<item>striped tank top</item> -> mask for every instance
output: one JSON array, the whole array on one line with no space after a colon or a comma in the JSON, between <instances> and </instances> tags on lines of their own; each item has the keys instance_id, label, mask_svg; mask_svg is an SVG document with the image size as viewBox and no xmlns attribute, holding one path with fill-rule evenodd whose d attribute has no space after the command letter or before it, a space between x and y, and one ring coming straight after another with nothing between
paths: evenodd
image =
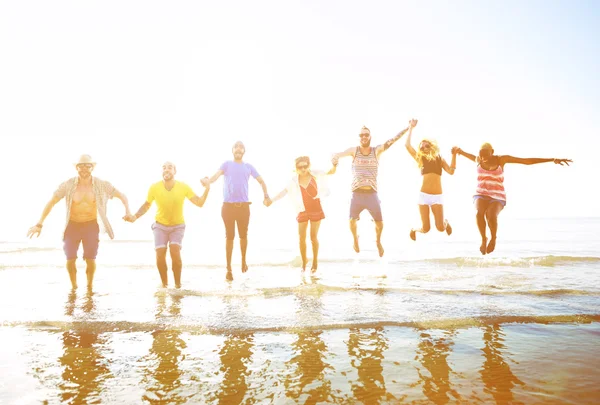
<instances>
[{"instance_id":1,"label":"striped tank top","mask_svg":"<svg viewBox=\"0 0 600 405\"><path fill-rule=\"evenodd\" d=\"M476 195L489 197L497 200L506 201L506 195L503 183L504 179L503 169L500 164L495 170L487 170L478 165L477 166L477 182Z\"/></svg>"},{"instance_id":2,"label":"striped tank top","mask_svg":"<svg viewBox=\"0 0 600 405\"><path fill-rule=\"evenodd\" d=\"M368 155L363 155L360 150L360 147L357 147L352 165L352 172L353 176L352 187L352 192L359 188L367 186L372 188L373 190L377 191L378 160L376 154L376 147L371 147Z\"/></svg>"}]
</instances>

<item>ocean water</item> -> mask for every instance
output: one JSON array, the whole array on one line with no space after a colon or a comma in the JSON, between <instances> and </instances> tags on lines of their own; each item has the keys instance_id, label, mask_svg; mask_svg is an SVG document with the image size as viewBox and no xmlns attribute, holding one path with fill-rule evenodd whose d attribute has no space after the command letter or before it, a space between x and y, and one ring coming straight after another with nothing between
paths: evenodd
<instances>
[{"instance_id":1,"label":"ocean water","mask_svg":"<svg viewBox=\"0 0 600 405\"><path fill-rule=\"evenodd\" d=\"M159 404L196 403L200 404L423 403L550 403L563 404L598 403L600 395L600 218L502 219L497 251L481 257L474 223L456 226L454 235L432 233L408 242L407 229L385 229L385 258L377 257L369 221L361 223L361 254L353 253L348 230L322 225L319 270L314 274L300 272L295 233L283 231L275 237L250 239L248 273L240 274L237 247L234 256L234 282L225 281L222 239L209 235L195 236L193 232L184 240L182 289L159 288L151 240L102 240L93 292L71 291L59 240L0 242L0 404L70 403ZM85 270L80 262L79 285L85 285Z\"/></svg>"}]
</instances>

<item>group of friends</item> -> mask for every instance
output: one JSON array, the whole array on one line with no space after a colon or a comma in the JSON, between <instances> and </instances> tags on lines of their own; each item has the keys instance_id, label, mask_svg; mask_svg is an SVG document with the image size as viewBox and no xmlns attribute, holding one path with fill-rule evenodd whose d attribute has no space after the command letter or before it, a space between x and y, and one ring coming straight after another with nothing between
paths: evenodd
<instances>
[{"instance_id":1,"label":"group of friends","mask_svg":"<svg viewBox=\"0 0 600 405\"><path fill-rule=\"evenodd\" d=\"M63 240L63 247L67 261L66 265L72 286L77 289L77 273L76 262L79 246L83 245L83 258L86 262L87 288L92 289L99 243L100 222L110 238L114 239L114 233L107 217L107 202L114 197L120 199L125 208L124 220L133 223L147 212L155 201L157 208L153 229L157 266L163 288L168 286L167 249L171 258L171 265L175 287L180 289L182 268L181 249L186 226L183 214L185 198L200 208L205 204L212 183L224 176L221 215L225 226L226 242L226 280L234 280L231 264L236 227L240 243L242 273L248 270L246 259L250 215L249 180L252 176L261 185L264 196L263 204L267 207L286 196L291 199L297 215L300 251L303 272L308 264L306 239L310 224L310 237L312 248L312 272L317 271L319 246L318 233L321 222L325 217L320 199L328 194L327 177L335 173L340 158L352 157L352 195L349 218L354 250L358 253L360 249L357 225L361 212L367 210L375 222L376 242L379 256L385 255L381 240L383 220L378 191L378 172L380 155L406 134L406 149L421 171L422 183L418 199L421 226L410 230L409 237L415 241L418 233L427 233L431 228L430 211L433 215L435 228L450 235L453 229L444 215L441 177L443 170L452 176L456 169L456 156L461 155L477 164L477 186L474 198L477 226L481 236L480 252L484 255L495 251L498 224L498 216L506 204L506 195L504 187L504 167L508 162L528 165L549 162L569 166L571 159L541 158L519 158L507 155L496 155L490 143L483 143L477 155L468 153L457 147L452 147L450 164L441 155L437 143L431 139L423 139L415 150L412 144L412 133L418 121L411 118L407 127L382 144L372 147L370 130L364 126L359 133L359 144L333 155L329 171L312 170L309 156L295 158L296 173L286 187L271 200L265 182L254 166L244 161L245 147L239 140L232 147L233 159L223 163L213 176L200 179L205 191L199 197L187 183L175 180L176 166L173 162L165 162L162 167L162 180L150 186L146 200L135 214L131 213L127 197L109 182L92 176L96 164L90 155L82 155L75 165L78 175L60 184L45 207L37 224L28 230L28 238L40 234L44 221L56 203L65 198L67 208Z\"/></svg>"}]
</instances>

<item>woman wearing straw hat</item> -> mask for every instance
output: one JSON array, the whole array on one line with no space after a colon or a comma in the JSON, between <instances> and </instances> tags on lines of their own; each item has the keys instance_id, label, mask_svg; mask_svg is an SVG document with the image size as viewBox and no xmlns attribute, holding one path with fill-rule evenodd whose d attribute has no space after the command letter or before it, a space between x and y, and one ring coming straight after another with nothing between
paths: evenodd
<instances>
[{"instance_id":1,"label":"woman wearing straw hat","mask_svg":"<svg viewBox=\"0 0 600 405\"><path fill-rule=\"evenodd\" d=\"M457 147L452 147L452 153L460 154L477 163L477 188L474 197L474 203L477 212L476 216L477 224L482 240L480 251L483 255L491 253L495 250L498 223L498 216L506 204L506 195L504 187L504 165L508 163L515 163L528 165L551 162L562 165L568 165L573 161L569 159L545 158L520 158L507 155L494 155L494 149L490 143L483 143L480 149L478 156L468 153ZM490 230L490 239L488 244L486 234L486 225Z\"/></svg>"}]
</instances>

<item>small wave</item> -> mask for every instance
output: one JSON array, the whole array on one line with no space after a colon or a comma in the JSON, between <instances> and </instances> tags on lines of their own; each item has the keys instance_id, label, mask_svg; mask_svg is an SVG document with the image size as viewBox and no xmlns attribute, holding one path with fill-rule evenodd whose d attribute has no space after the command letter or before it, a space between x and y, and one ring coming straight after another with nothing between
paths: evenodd
<instances>
[{"instance_id":1,"label":"small wave","mask_svg":"<svg viewBox=\"0 0 600 405\"><path fill-rule=\"evenodd\" d=\"M463 257L403 260L388 261L388 265L413 266L420 264L427 264L441 266L471 268L515 267L519 268L542 267L554 267L583 264L591 264L600 263L600 257L576 256L557 256L550 255L546 256L502 258ZM289 261L273 262L250 263L251 268L300 267L301 259L297 257ZM99 263L99 266L106 268L133 269L155 269L155 263L141 264ZM224 263L211 263L207 264L195 263L185 263L184 269L224 269ZM0 264L0 269L21 268L31 268L50 267L63 268L63 264L51 264L53 265L37 264L9 265ZM325 259L319 261L321 265L334 264L346 264L355 263L356 259ZM24 248L11 251L5 251L0 253L17 253L41 251L54 251L60 249L52 248ZM378 259L361 259L357 262L362 265L380 263Z\"/></svg>"},{"instance_id":2,"label":"small wave","mask_svg":"<svg viewBox=\"0 0 600 405\"><path fill-rule=\"evenodd\" d=\"M266 333L270 332L293 333L304 331L314 331L348 329L365 329L387 327L399 327L421 329L440 329L451 330L502 324L542 324L546 325L559 323L578 324L587 324L600 321L600 314L575 314L571 315L513 316L509 315L482 317L437 319L429 320L399 322L395 321L360 322L321 324L317 325L261 327L250 328L218 327L186 323L170 324L155 322L108 321L62 321L4 322L0 324L1 327L24 327L51 332L82 331L97 333L120 332L150 332L158 330L172 330L194 334L211 334L220 335L232 333Z\"/></svg>"},{"instance_id":3,"label":"small wave","mask_svg":"<svg viewBox=\"0 0 600 405\"><path fill-rule=\"evenodd\" d=\"M574 256L559 256L550 255L546 256L506 258L459 257L453 258L427 259L423 260L424 262L448 265L456 265L462 267L534 267L538 266L545 267L549 267L562 266L571 264L588 263L600 263L600 257Z\"/></svg>"},{"instance_id":4,"label":"small wave","mask_svg":"<svg viewBox=\"0 0 600 405\"><path fill-rule=\"evenodd\" d=\"M7 254L24 253L45 252L52 251L56 251L60 250L60 249L53 247L21 247L23 248L18 248L10 250L0 250L0 254Z\"/></svg>"}]
</instances>

